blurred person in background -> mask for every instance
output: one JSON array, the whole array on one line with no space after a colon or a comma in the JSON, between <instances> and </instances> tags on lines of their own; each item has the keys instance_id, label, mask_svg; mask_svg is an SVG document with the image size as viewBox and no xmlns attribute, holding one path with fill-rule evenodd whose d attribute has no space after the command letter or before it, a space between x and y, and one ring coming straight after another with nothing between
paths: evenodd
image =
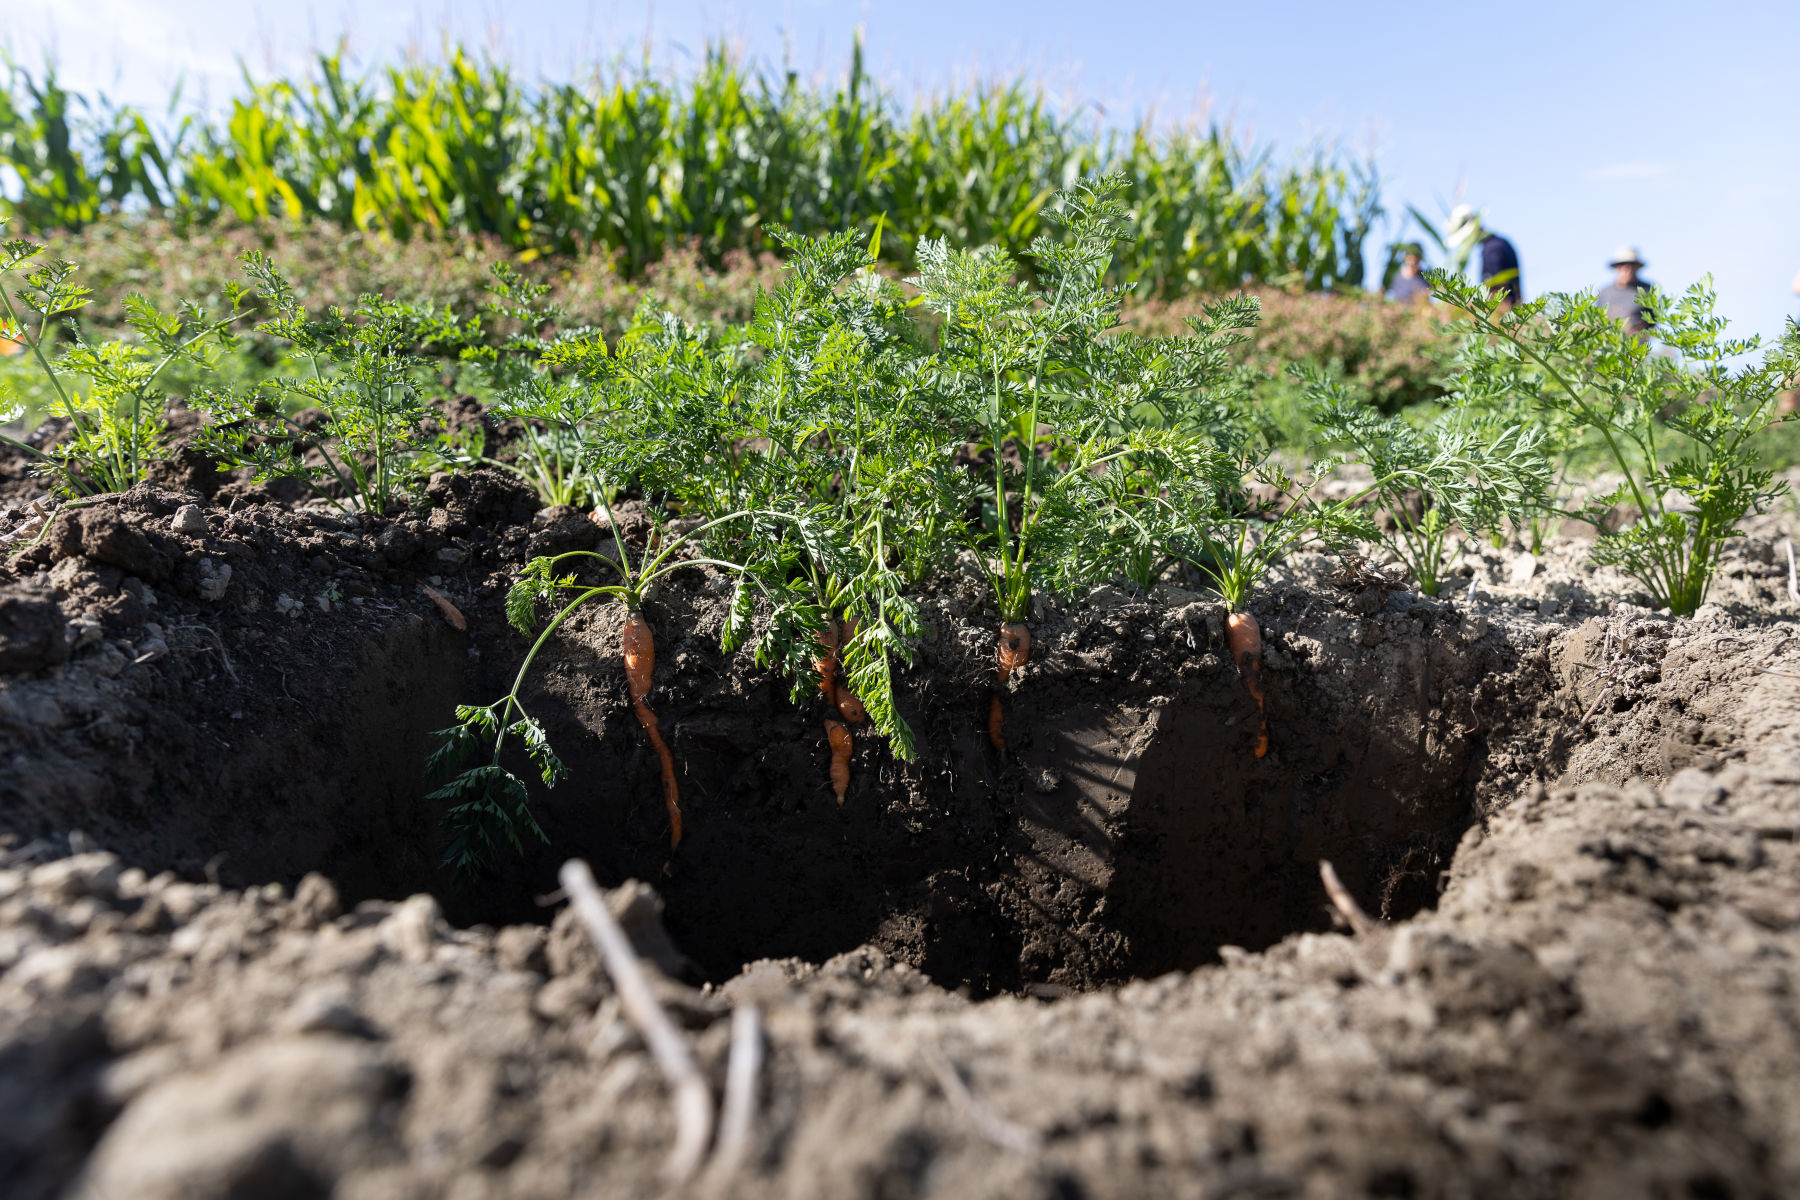
<instances>
[{"instance_id":1,"label":"blurred person in background","mask_svg":"<svg viewBox=\"0 0 1800 1200\"><path fill-rule=\"evenodd\" d=\"M1778 411L1784 414L1800 411L1800 390L1789 390L1781 395L1778 405ZM1797 272L1790 287L1794 293L1800 294L1800 272ZM1793 383L1800 384L1800 379L1796 379Z\"/></svg>"},{"instance_id":2,"label":"blurred person in background","mask_svg":"<svg viewBox=\"0 0 1800 1200\"><path fill-rule=\"evenodd\" d=\"M1499 299L1501 311L1508 311L1523 300L1522 279L1517 251L1508 239L1485 228L1481 217L1470 205L1459 205L1452 211L1445 237L1446 244L1452 247L1464 245L1479 253L1480 279L1492 295Z\"/></svg>"},{"instance_id":3,"label":"blurred person in background","mask_svg":"<svg viewBox=\"0 0 1800 1200\"><path fill-rule=\"evenodd\" d=\"M1418 242L1409 242L1397 247L1403 256L1399 270L1387 292L1388 297L1396 302L1411 303L1421 303L1429 300L1431 290L1421 274L1423 250Z\"/></svg>"},{"instance_id":4,"label":"blurred person in background","mask_svg":"<svg viewBox=\"0 0 1800 1200\"><path fill-rule=\"evenodd\" d=\"M1644 264L1636 248L1626 245L1618 248L1609 263L1614 273L1614 282L1598 291L1598 299L1610 317L1623 323L1628 331L1646 337L1651 323L1643 304L1643 293L1653 286L1639 276Z\"/></svg>"}]
</instances>

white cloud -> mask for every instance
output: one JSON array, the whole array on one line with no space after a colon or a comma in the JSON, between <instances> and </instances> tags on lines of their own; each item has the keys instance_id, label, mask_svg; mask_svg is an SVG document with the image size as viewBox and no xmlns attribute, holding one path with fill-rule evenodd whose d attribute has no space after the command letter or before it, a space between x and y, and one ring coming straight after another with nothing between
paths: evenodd
<instances>
[{"instance_id":1,"label":"white cloud","mask_svg":"<svg viewBox=\"0 0 1800 1200\"><path fill-rule=\"evenodd\" d=\"M1641 160L1609 164L1586 170L1582 175L1585 180L1595 182L1641 182L1666 178L1674 172L1670 163L1648 160Z\"/></svg>"}]
</instances>

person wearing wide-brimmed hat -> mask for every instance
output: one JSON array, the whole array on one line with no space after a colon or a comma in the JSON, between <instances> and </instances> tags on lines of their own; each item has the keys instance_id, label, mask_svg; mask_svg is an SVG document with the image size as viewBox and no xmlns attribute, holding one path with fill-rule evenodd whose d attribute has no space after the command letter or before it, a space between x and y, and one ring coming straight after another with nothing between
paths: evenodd
<instances>
[{"instance_id":1,"label":"person wearing wide-brimmed hat","mask_svg":"<svg viewBox=\"0 0 1800 1200\"><path fill-rule=\"evenodd\" d=\"M1457 205L1451 213L1445 235L1446 245L1452 247L1466 246L1480 251L1480 278L1491 294L1499 299L1502 309L1509 309L1523 300L1522 279L1517 251L1508 239L1486 229L1480 216L1470 205Z\"/></svg>"},{"instance_id":2,"label":"person wearing wide-brimmed hat","mask_svg":"<svg viewBox=\"0 0 1800 1200\"><path fill-rule=\"evenodd\" d=\"M1648 330L1652 323L1642 302L1642 293L1653 286L1639 276L1644 264L1635 246L1624 245L1619 247L1608 264L1614 272L1614 283L1601 289L1597 299L1611 317L1624 323L1628 331L1641 334Z\"/></svg>"}]
</instances>

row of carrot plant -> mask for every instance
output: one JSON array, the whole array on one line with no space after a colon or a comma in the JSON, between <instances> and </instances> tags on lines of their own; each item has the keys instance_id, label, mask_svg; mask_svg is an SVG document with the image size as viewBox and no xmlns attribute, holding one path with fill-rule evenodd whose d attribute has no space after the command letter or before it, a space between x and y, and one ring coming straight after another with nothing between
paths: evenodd
<instances>
[{"instance_id":1,"label":"row of carrot plant","mask_svg":"<svg viewBox=\"0 0 1800 1200\"><path fill-rule=\"evenodd\" d=\"M123 490L167 450L159 375L173 361L205 369L254 308L304 367L248 386L195 389L186 399L208 416L199 445L221 461L265 477L302 476L347 509L381 515L408 501L422 469L467 466L492 455L424 439L431 353L456 352L524 432L502 457L552 501L609 510L626 490L643 498L658 527L633 558L625 544L530 561L508 599L508 618L533 640L511 691L491 704L465 706L433 763L450 806L452 862L470 868L538 829L507 752L516 743L551 785L564 769L522 696L533 660L569 615L588 603L620 603L628 613L622 650L634 709L662 763L672 845L682 832L676 771L648 702L655 643L643 609L647 588L676 571L719 571L734 580L723 644L786 676L797 703L820 691L840 800L855 728L867 724L903 759L917 750L894 690L921 634L917 598L935 573L967 554L986 572L996 620L990 736L1005 746L1000 682L1030 658L1032 597L1116 579L1146 590L1177 563L1209 578L1227 606L1231 655L1260 701L1260 635L1249 601L1268 570L1296 550L1381 547L1430 596L1446 587L1461 542L1559 517L1593 522L1596 558L1619 566L1678 615L1694 612L1740 519L1782 492L1756 451L1800 365L1800 329L1745 366L1757 344L1729 339L1706 286L1649 298L1662 350L1627 332L1587 295L1556 295L1503 311L1479 287L1439 274L1433 291L1462 326L1444 403L1430 420L1383 414L1353 389L1319 370L1298 367L1322 452L1305 470L1283 463L1262 435L1236 348L1255 334L1260 304L1242 295L1201 307L1178 334L1150 336L1117 328L1122 295L1110 267L1132 230L1121 176L1080 181L1046 208L1058 228L1035 241L1028 273L1003 249L924 240L905 286L875 271L880 247L859 231L807 237L776 229L786 268L741 325L693 325L648 299L622 337L571 324L539 285L498 266L486 312L433 311L373 296L353 310L309 310L265 255L246 255L247 280L218 312L128 304L134 338L74 342L52 359L48 330L84 303L70 263L38 263L31 243L6 243L3 335L23 342L64 397L68 439L33 453L71 494ZM1572 508L1560 472L1583 437L1607 446L1619 487ZM1353 482L1347 494L1319 486L1334 472ZM325 417L303 429L291 415L303 407Z\"/></svg>"}]
</instances>

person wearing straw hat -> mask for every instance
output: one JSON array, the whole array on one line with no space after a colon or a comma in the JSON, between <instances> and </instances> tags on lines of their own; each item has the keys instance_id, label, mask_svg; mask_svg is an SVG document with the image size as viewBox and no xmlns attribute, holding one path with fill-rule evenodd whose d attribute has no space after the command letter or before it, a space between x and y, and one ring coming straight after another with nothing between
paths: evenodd
<instances>
[{"instance_id":1,"label":"person wearing straw hat","mask_svg":"<svg viewBox=\"0 0 1800 1200\"><path fill-rule=\"evenodd\" d=\"M1643 336L1652 324L1642 301L1642 293L1653 286L1639 277L1644 264L1636 248L1625 244L1616 250L1609 264L1614 273L1614 283L1598 291L1598 301L1613 319L1621 321L1629 332Z\"/></svg>"},{"instance_id":2,"label":"person wearing straw hat","mask_svg":"<svg viewBox=\"0 0 1800 1200\"><path fill-rule=\"evenodd\" d=\"M1498 299L1502 311L1509 310L1523 300L1522 279L1517 251L1508 239L1485 228L1482 218L1470 205L1462 204L1452 210L1444 239L1459 261L1465 261L1478 249L1480 253L1480 277L1490 294Z\"/></svg>"}]
</instances>

